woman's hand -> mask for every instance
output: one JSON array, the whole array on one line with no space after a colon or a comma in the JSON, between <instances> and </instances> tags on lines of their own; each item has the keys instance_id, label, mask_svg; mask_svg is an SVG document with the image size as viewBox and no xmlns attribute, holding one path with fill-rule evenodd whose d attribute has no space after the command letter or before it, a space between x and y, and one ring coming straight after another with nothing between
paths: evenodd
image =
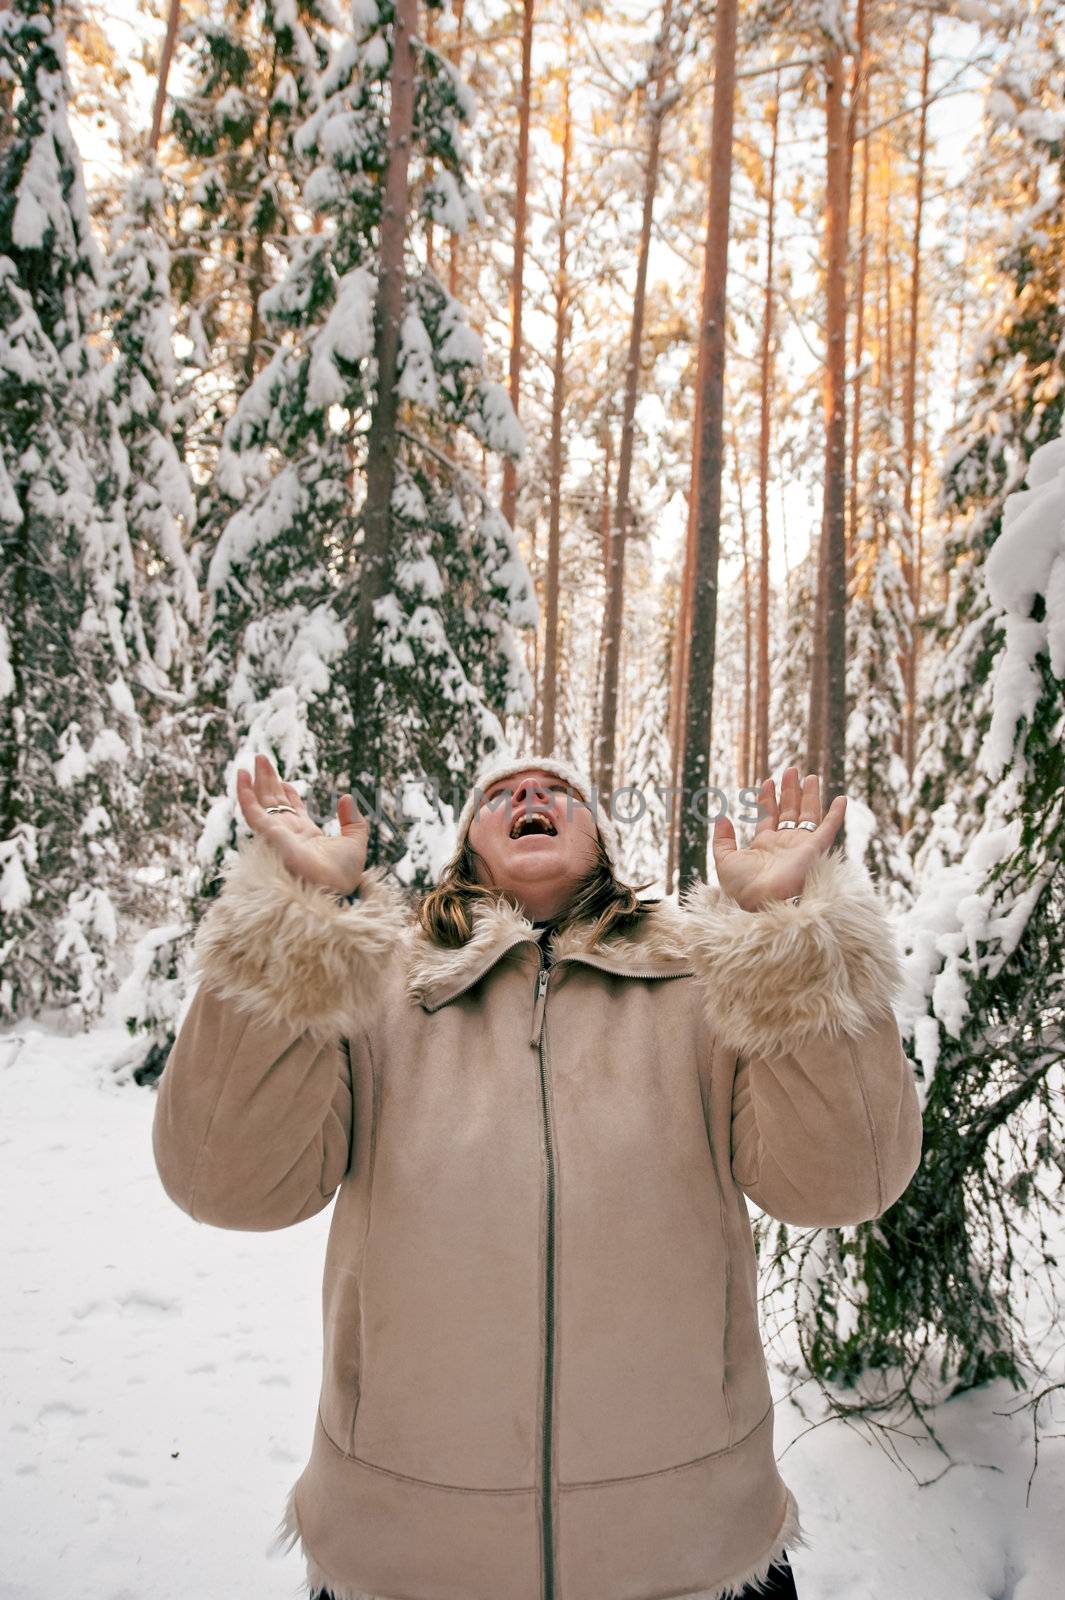
<instances>
[{"instance_id":1,"label":"woman's hand","mask_svg":"<svg viewBox=\"0 0 1065 1600\"><path fill-rule=\"evenodd\" d=\"M337 807L340 835L328 836L312 821L295 787L281 779L268 757L256 754L254 779L244 768L237 769L237 796L243 815L254 832L265 837L293 874L309 883L345 896L358 888L365 866L369 832L369 821L360 814L350 793L340 795ZM272 813L265 808L276 805L291 806L294 810Z\"/></svg>"},{"instance_id":2,"label":"woman's hand","mask_svg":"<svg viewBox=\"0 0 1065 1600\"><path fill-rule=\"evenodd\" d=\"M800 785L798 769L790 766L782 775L779 808L773 779L766 779L759 792L759 805L767 808L767 814L757 824L749 846L737 848L734 826L727 816L718 817L714 827L713 854L720 886L746 909L755 910L770 901L787 899L799 893L814 862L829 850L844 820L846 796L836 796L822 820L819 776L810 773ZM816 829L794 828L779 831L780 821L817 823Z\"/></svg>"}]
</instances>

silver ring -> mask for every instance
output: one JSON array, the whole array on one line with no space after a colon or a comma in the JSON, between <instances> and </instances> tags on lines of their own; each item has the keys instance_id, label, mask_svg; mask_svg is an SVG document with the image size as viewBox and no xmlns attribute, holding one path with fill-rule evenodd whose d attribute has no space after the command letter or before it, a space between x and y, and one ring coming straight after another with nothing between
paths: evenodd
<instances>
[{"instance_id":1,"label":"silver ring","mask_svg":"<svg viewBox=\"0 0 1065 1600\"><path fill-rule=\"evenodd\" d=\"M787 829L795 829L798 825L796 821L792 820L781 820L777 826L779 831Z\"/></svg>"},{"instance_id":2,"label":"silver ring","mask_svg":"<svg viewBox=\"0 0 1065 1600\"><path fill-rule=\"evenodd\" d=\"M812 821L807 820L805 821L801 821L797 824L798 828L810 831L815 831L818 825Z\"/></svg>"},{"instance_id":3,"label":"silver ring","mask_svg":"<svg viewBox=\"0 0 1065 1600\"><path fill-rule=\"evenodd\" d=\"M278 806L270 806L265 808L267 813L287 811L297 815L295 808L289 805L280 805Z\"/></svg>"}]
</instances>

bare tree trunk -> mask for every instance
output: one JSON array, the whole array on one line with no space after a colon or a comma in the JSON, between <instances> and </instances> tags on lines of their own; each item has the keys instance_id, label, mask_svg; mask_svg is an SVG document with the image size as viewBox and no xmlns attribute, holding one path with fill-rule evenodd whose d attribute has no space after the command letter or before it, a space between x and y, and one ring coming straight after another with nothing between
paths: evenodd
<instances>
[{"instance_id":1,"label":"bare tree trunk","mask_svg":"<svg viewBox=\"0 0 1065 1600\"><path fill-rule=\"evenodd\" d=\"M967 207L964 212L962 257L959 269L958 301L959 307L952 388L951 425L952 429L957 425L961 398L961 384L967 332L966 319L971 238L970 230L971 214Z\"/></svg>"},{"instance_id":2,"label":"bare tree trunk","mask_svg":"<svg viewBox=\"0 0 1065 1600\"><path fill-rule=\"evenodd\" d=\"M858 535L859 509L859 484L862 412L862 365L865 353L865 306L868 256L868 219L870 176L869 138L862 139L862 171L859 232L855 294L854 370L849 475L849 505L847 521L847 587L850 592ZM863 121L867 124L869 59L865 0L859 0L856 26L858 51L849 117L848 158L853 163L858 118L864 111Z\"/></svg>"},{"instance_id":3,"label":"bare tree trunk","mask_svg":"<svg viewBox=\"0 0 1065 1600\"><path fill-rule=\"evenodd\" d=\"M761 779L769 774L769 601L770 579L769 508L769 465L772 407L773 364L774 284L775 207L778 148L780 76L778 72L773 99L768 106L771 144L767 201L767 239L760 382L759 483L760 542L758 605L758 667L753 774L747 769L748 779L755 774Z\"/></svg>"},{"instance_id":4,"label":"bare tree trunk","mask_svg":"<svg viewBox=\"0 0 1065 1600\"><path fill-rule=\"evenodd\" d=\"M868 139L863 142L860 234L857 263L857 280L855 292L856 314L854 353L855 373L853 383L851 441L849 480L848 554L848 586L852 577L859 527L859 474L860 468L863 376L862 368L865 352L866 290L868 262L868 240L869 164Z\"/></svg>"},{"instance_id":5,"label":"bare tree trunk","mask_svg":"<svg viewBox=\"0 0 1065 1600\"><path fill-rule=\"evenodd\" d=\"M928 417L928 376L926 359L924 366L924 399L921 408L922 423L921 429L919 495L916 518L916 555L917 559L916 576L916 591L919 598L924 596L924 535L926 516L926 502L930 461ZM915 648L919 651L919 644L915 638Z\"/></svg>"},{"instance_id":6,"label":"bare tree trunk","mask_svg":"<svg viewBox=\"0 0 1065 1600\"><path fill-rule=\"evenodd\" d=\"M523 15L520 106L516 182L513 261L511 278L510 313L509 395L515 413L519 413L521 371L523 351L522 334L523 281L526 240L527 200L528 186L532 43L535 0L523 0ZM504 457L501 510L508 523L516 525L517 468L513 458Z\"/></svg>"},{"instance_id":7,"label":"bare tree trunk","mask_svg":"<svg viewBox=\"0 0 1065 1600\"><path fill-rule=\"evenodd\" d=\"M636 409L638 394L650 242L658 175L662 122L665 109L663 87L673 0L665 0L652 70L653 98L648 106L649 132L644 182L642 216L632 317L626 364L615 515L607 580L606 611L606 642L602 710L599 726L599 751L596 763L603 795L609 797L615 786L617 704L624 598L625 549L630 511L629 499Z\"/></svg>"},{"instance_id":8,"label":"bare tree trunk","mask_svg":"<svg viewBox=\"0 0 1065 1600\"><path fill-rule=\"evenodd\" d=\"M697 348L693 427L693 437L684 561L672 651L669 729L670 767L666 884L671 893L678 868L679 831L681 808L680 781L686 725L689 673L689 647L695 567L696 521L698 504L700 457L698 442L701 437L707 351L705 342L701 336ZM702 326L708 321L708 285L706 255L704 250L700 299Z\"/></svg>"},{"instance_id":9,"label":"bare tree trunk","mask_svg":"<svg viewBox=\"0 0 1065 1600\"><path fill-rule=\"evenodd\" d=\"M565 359L568 330L570 291L568 275L568 232L569 180L572 140L569 75L572 47L571 29L567 18L565 63L562 76L563 112L563 149L555 294L556 320L552 384L552 411L549 453L549 520L544 651L542 666L542 722L539 754L549 757L555 749L556 736L560 539L562 476L562 429L565 389Z\"/></svg>"},{"instance_id":10,"label":"bare tree trunk","mask_svg":"<svg viewBox=\"0 0 1065 1600\"><path fill-rule=\"evenodd\" d=\"M249 385L254 377L258 364L258 349L262 331L262 322L259 306L259 297L262 292L265 273L265 242L261 232L257 232L252 252L248 283L250 309L248 338L243 366L245 384ZM276 43L272 52L267 98L268 110L264 146L268 159L273 134L274 118L272 107L278 64L278 51Z\"/></svg>"},{"instance_id":11,"label":"bare tree trunk","mask_svg":"<svg viewBox=\"0 0 1065 1600\"><path fill-rule=\"evenodd\" d=\"M28 803L30 789L23 769L27 744L24 707L26 694L25 667L29 655L35 653L33 633L26 620L31 613L31 565L34 561L30 519L24 515L19 525L12 526L4 546L5 576L11 607L7 646L11 691L0 698L0 837L10 838L27 810L33 813ZM0 907L0 931L3 927L4 912ZM0 0L0 9L8 9L8 5Z\"/></svg>"},{"instance_id":12,"label":"bare tree trunk","mask_svg":"<svg viewBox=\"0 0 1065 1600\"><path fill-rule=\"evenodd\" d=\"M697 878L705 879L708 866L708 806L700 791L707 790L715 649L723 453L723 400L726 345L726 300L736 66L737 0L717 0L714 36L714 85L708 207L705 250L706 299L701 333L706 355L699 451L699 487L682 786L689 803L681 807L680 838L680 886L685 888Z\"/></svg>"},{"instance_id":13,"label":"bare tree trunk","mask_svg":"<svg viewBox=\"0 0 1065 1600\"><path fill-rule=\"evenodd\" d=\"M612 434L608 417L604 437L603 487L600 511L600 553L605 595L609 569L612 491ZM600 787L600 777L597 765L598 753L600 747L598 721L602 706L602 694L607 632L605 602L599 631L593 701L593 714L596 719L591 742L592 755L589 774L591 781Z\"/></svg>"},{"instance_id":14,"label":"bare tree trunk","mask_svg":"<svg viewBox=\"0 0 1065 1600\"><path fill-rule=\"evenodd\" d=\"M846 341L847 179L848 163L844 98L844 66L841 46L833 40L825 55L826 169L826 365L824 395L826 438L824 509L818 594L820 626L815 633L815 654L812 678L808 770L822 773L824 806L845 790L846 543L845 538L846 476Z\"/></svg>"},{"instance_id":15,"label":"bare tree trunk","mask_svg":"<svg viewBox=\"0 0 1065 1600\"><path fill-rule=\"evenodd\" d=\"M157 78L157 85L148 148L153 155L158 151L167 92L169 74L172 64L180 18L180 0L170 0L166 26Z\"/></svg>"},{"instance_id":16,"label":"bare tree trunk","mask_svg":"<svg viewBox=\"0 0 1065 1600\"><path fill-rule=\"evenodd\" d=\"M884 326L883 330L885 387L884 396L884 409L887 416L894 416L894 392L895 376L894 353L894 324L895 320L892 251L892 206L891 174L889 165L886 175L886 185L883 198L883 213L882 236L884 294Z\"/></svg>"},{"instance_id":17,"label":"bare tree trunk","mask_svg":"<svg viewBox=\"0 0 1065 1600\"><path fill-rule=\"evenodd\" d=\"M604 442L604 466L603 495L600 520L600 534L602 567L605 580L608 569L610 553L612 491L612 451L613 435L608 421Z\"/></svg>"},{"instance_id":18,"label":"bare tree trunk","mask_svg":"<svg viewBox=\"0 0 1065 1600\"><path fill-rule=\"evenodd\" d=\"M460 243L457 235L453 232L450 237L448 284L450 294L457 297L459 288ZM456 24L456 42L454 62L457 71L461 69L464 37L464 0L452 0Z\"/></svg>"},{"instance_id":19,"label":"bare tree trunk","mask_svg":"<svg viewBox=\"0 0 1065 1600\"><path fill-rule=\"evenodd\" d=\"M825 621L827 606L826 590L827 572L825 527L825 510L823 510L817 549L817 581L810 666L809 705L806 759L805 763L807 772L824 770L824 758L826 709L826 640Z\"/></svg>"},{"instance_id":20,"label":"bare tree trunk","mask_svg":"<svg viewBox=\"0 0 1065 1600\"><path fill-rule=\"evenodd\" d=\"M425 222L426 258L427 269L431 272L435 272L435 231L433 219L429 217ZM425 42L428 48L436 50L436 11L430 7L426 12L425 25Z\"/></svg>"},{"instance_id":21,"label":"bare tree trunk","mask_svg":"<svg viewBox=\"0 0 1065 1600\"><path fill-rule=\"evenodd\" d=\"M752 611L752 587L749 556L748 529L743 489L743 472L737 435L734 427L730 429L741 540L743 599L743 704L738 765L739 786L749 786L752 780L751 756L752 752L752 655L753 632Z\"/></svg>"},{"instance_id":22,"label":"bare tree trunk","mask_svg":"<svg viewBox=\"0 0 1065 1600\"><path fill-rule=\"evenodd\" d=\"M667 892L672 892L677 863L676 857L679 840L680 801L678 792L684 739L691 601L694 578L695 520L698 486L698 450L693 451L684 561L672 647L669 729L670 760L668 808L666 883ZM701 380L697 377L693 438L697 441L700 435L701 401ZM703 369L700 358L699 373Z\"/></svg>"},{"instance_id":23,"label":"bare tree trunk","mask_svg":"<svg viewBox=\"0 0 1065 1600\"><path fill-rule=\"evenodd\" d=\"M391 553L391 502L397 441L398 397L396 391L400 331L405 287L404 254L407 225L409 155L413 128L413 36L417 26L418 0L396 0L390 72L390 102L388 152L380 230L379 280L374 310L374 344L377 386L366 443L366 493L363 511L363 546L355 619L355 646L352 683L354 749L363 749L372 763L376 730L371 724L377 673L373 644L375 628L374 603L384 592ZM362 774L362 781L373 783L372 774ZM371 836L377 827L371 818Z\"/></svg>"},{"instance_id":24,"label":"bare tree trunk","mask_svg":"<svg viewBox=\"0 0 1065 1600\"><path fill-rule=\"evenodd\" d=\"M262 325L259 303L265 269L265 248L262 236L258 234L253 247L249 275L249 297L250 303L249 330L243 366L245 384L249 384L255 376L259 343L262 335Z\"/></svg>"},{"instance_id":25,"label":"bare tree trunk","mask_svg":"<svg viewBox=\"0 0 1065 1600\"><path fill-rule=\"evenodd\" d=\"M846 115L846 172L845 181L848 203L853 190L853 160L857 137L857 120L859 112L859 104L867 72L867 49L866 0L857 0L855 19L855 34L856 52L853 64Z\"/></svg>"},{"instance_id":26,"label":"bare tree trunk","mask_svg":"<svg viewBox=\"0 0 1065 1600\"><path fill-rule=\"evenodd\" d=\"M918 531L914 515L914 476L916 464L916 387L920 309L921 242L924 206L927 141L927 107L933 14L929 12L926 26L922 59L917 167L915 181L915 215L912 241L907 356L903 392L904 454L903 471L903 505L906 534L902 564L903 577L913 610L914 624L910 643L901 653L906 696L904 756L908 772L912 774L915 756L917 631L916 624L921 598L918 579L921 562Z\"/></svg>"},{"instance_id":27,"label":"bare tree trunk","mask_svg":"<svg viewBox=\"0 0 1065 1600\"><path fill-rule=\"evenodd\" d=\"M540 664L542 657L541 639L542 629L540 619L533 631L533 659L531 673L533 692L532 701L523 718L523 743L527 746L536 747L540 718L541 680ZM535 573L538 558L536 532L536 525L534 521L531 532L530 570ZM542 619L542 605L539 615Z\"/></svg>"}]
</instances>

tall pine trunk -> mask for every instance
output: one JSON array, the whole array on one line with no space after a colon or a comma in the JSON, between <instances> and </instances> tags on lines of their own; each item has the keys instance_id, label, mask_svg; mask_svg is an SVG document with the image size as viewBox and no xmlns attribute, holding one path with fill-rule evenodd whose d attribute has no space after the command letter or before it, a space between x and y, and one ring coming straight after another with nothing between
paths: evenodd
<instances>
[{"instance_id":1,"label":"tall pine trunk","mask_svg":"<svg viewBox=\"0 0 1065 1600\"><path fill-rule=\"evenodd\" d=\"M826 442L824 502L815 640L811 676L811 702L807 770L821 773L823 806L845 790L846 545L845 540L846 481L846 344L847 192L848 154L846 133L843 50L834 40L825 54L826 176L826 365L824 387L824 407Z\"/></svg>"},{"instance_id":2,"label":"tall pine trunk","mask_svg":"<svg viewBox=\"0 0 1065 1600\"><path fill-rule=\"evenodd\" d=\"M671 764L669 775L666 878L667 891L672 892L677 863L680 812L679 779L682 764L687 688L688 653L687 644L690 627L692 589L694 580L695 526L698 486L698 448L693 451L683 569L672 646L669 725L669 745ZM693 440L698 441L700 430L703 361L701 344L697 376L695 415L693 421Z\"/></svg>"},{"instance_id":3,"label":"tall pine trunk","mask_svg":"<svg viewBox=\"0 0 1065 1600\"><path fill-rule=\"evenodd\" d=\"M152 123L149 138L149 148L153 154L157 152L160 139L170 70L172 65L180 17L180 0L170 0L158 72Z\"/></svg>"},{"instance_id":4,"label":"tall pine trunk","mask_svg":"<svg viewBox=\"0 0 1065 1600\"><path fill-rule=\"evenodd\" d=\"M523 0L522 56L521 61L521 90L516 178L514 240L510 295L509 395L515 414L519 415L523 347L522 322L529 158L532 41L535 0ZM501 507L503 516L513 528L516 520L517 485L517 467L512 457L508 456L504 459Z\"/></svg>"},{"instance_id":5,"label":"tall pine trunk","mask_svg":"<svg viewBox=\"0 0 1065 1600\"><path fill-rule=\"evenodd\" d=\"M604 592L609 568L612 515L612 434L608 414L604 431L603 486L600 508L599 533L601 570L604 578ZM599 633L593 703L597 710L601 706L606 644L605 614ZM589 775L596 786L600 788L600 776L597 765L598 741L593 739Z\"/></svg>"},{"instance_id":6,"label":"tall pine trunk","mask_svg":"<svg viewBox=\"0 0 1065 1600\"><path fill-rule=\"evenodd\" d=\"M849 479L848 552L848 589L852 575L858 535L860 458L862 445L862 396L863 384L862 365L865 354L866 295L868 264L868 225L870 178L869 138L862 139L862 173L855 298L854 369ZM863 71L858 84L861 105L867 106L866 75Z\"/></svg>"},{"instance_id":7,"label":"tall pine trunk","mask_svg":"<svg viewBox=\"0 0 1065 1600\"><path fill-rule=\"evenodd\" d=\"M652 73L653 95L649 105L649 131L634 301L626 363L615 514L607 575L603 697L599 723L599 749L596 766L603 795L609 797L615 786L618 688L624 602L625 549L630 511L630 487L651 233L658 176L662 123L665 107L662 91L673 0L665 0Z\"/></svg>"},{"instance_id":8,"label":"tall pine trunk","mask_svg":"<svg viewBox=\"0 0 1065 1600\"><path fill-rule=\"evenodd\" d=\"M568 267L568 228L569 186L572 134L569 76L572 42L570 30L567 25L565 66L562 77L563 109L563 151L555 292L556 306L555 342L552 375L552 408L549 450L549 526L546 579L546 607L542 669L542 716L539 754L552 755L556 740L560 549L561 502L563 457L562 430L565 395L565 369L570 293Z\"/></svg>"},{"instance_id":9,"label":"tall pine trunk","mask_svg":"<svg viewBox=\"0 0 1065 1600\"><path fill-rule=\"evenodd\" d=\"M453 232L450 237L449 254L448 287L451 295L457 298L459 289L460 243L459 236ZM454 10L456 29L456 42L454 60L456 71L460 71L463 51L464 6L465 0L454 0Z\"/></svg>"},{"instance_id":10,"label":"tall pine trunk","mask_svg":"<svg viewBox=\"0 0 1065 1600\"><path fill-rule=\"evenodd\" d=\"M737 763L740 786L749 786L752 782L752 673L753 633L751 564L749 556L748 524L743 489L743 472L737 435L734 425L731 431L735 483L741 540L743 611L743 694L739 748Z\"/></svg>"},{"instance_id":11,"label":"tall pine trunk","mask_svg":"<svg viewBox=\"0 0 1065 1600\"><path fill-rule=\"evenodd\" d=\"M745 782L755 777L760 781L769 775L769 701L770 697L769 636L770 549L769 534L769 465L771 430L773 370L775 205L778 150L780 77L778 73L774 95L768 106L771 141L767 199L767 229L766 268L760 365L759 498L760 538L758 581L758 622L757 685L753 771L745 772Z\"/></svg>"},{"instance_id":12,"label":"tall pine trunk","mask_svg":"<svg viewBox=\"0 0 1065 1600\"><path fill-rule=\"evenodd\" d=\"M903 550L902 571L912 607L914 622L909 643L902 651L902 666L906 695L904 754L908 772L912 774L915 758L917 631L916 623L921 599L918 578L921 567L919 532L914 514L914 477L916 465L916 415L918 347L920 316L921 246L924 205L927 142L928 98L932 27L932 13L928 13L922 58L917 166L915 178L915 214L912 238L907 351L903 390L904 459L903 464L903 504L906 540Z\"/></svg>"},{"instance_id":13,"label":"tall pine trunk","mask_svg":"<svg viewBox=\"0 0 1065 1600\"><path fill-rule=\"evenodd\" d=\"M859 230L855 290L854 375L852 393L851 435L848 475L848 510L846 524L848 594L853 574L859 515L859 477L862 436L862 365L865 349L865 304L868 251L867 235L870 167L868 136L862 136L862 169ZM858 134L858 118L868 124L868 95L869 57L866 0L859 0L855 25L857 53L852 81L848 125L848 202L853 189L853 164Z\"/></svg>"},{"instance_id":14,"label":"tall pine trunk","mask_svg":"<svg viewBox=\"0 0 1065 1600\"><path fill-rule=\"evenodd\" d=\"M243 368L244 384L247 388L254 378L258 364L259 346L262 335L262 321L259 306L260 295L263 291L266 269L265 242L262 230L257 228L249 270L249 329ZM278 52L276 40L273 47L267 97L268 112L264 140L264 145L268 160L273 128L273 102L277 73Z\"/></svg>"},{"instance_id":15,"label":"tall pine trunk","mask_svg":"<svg viewBox=\"0 0 1065 1600\"><path fill-rule=\"evenodd\" d=\"M376 391L366 443L366 491L363 509L363 539L355 617L355 645L351 691L357 783L371 804L375 797L374 752L379 742L374 606L385 591L390 563L391 503L394 482L398 404L396 388L405 281L404 255L407 227L409 154L413 130L414 66L412 40L417 24L418 0L396 0L389 81L390 93L388 149L379 237L378 283L374 311L374 353L376 369ZM377 822L372 819L367 861L375 859Z\"/></svg>"},{"instance_id":16,"label":"tall pine trunk","mask_svg":"<svg viewBox=\"0 0 1065 1600\"><path fill-rule=\"evenodd\" d=\"M705 351L701 423L697 445L699 456L697 509L682 782L679 861L681 889L707 874L709 833L707 789L711 724L711 704L715 655L723 457L723 410L726 343L726 299L736 67L737 0L717 0L714 35L714 86L708 208L705 247L705 303L701 338Z\"/></svg>"}]
</instances>

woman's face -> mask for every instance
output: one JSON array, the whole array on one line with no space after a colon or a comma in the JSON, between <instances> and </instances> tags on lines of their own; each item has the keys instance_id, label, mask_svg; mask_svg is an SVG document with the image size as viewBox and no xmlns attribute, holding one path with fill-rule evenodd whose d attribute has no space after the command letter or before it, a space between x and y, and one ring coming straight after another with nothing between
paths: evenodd
<instances>
[{"instance_id":1,"label":"woman's face","mask_svg":"<svg viewBox=\"0 0 1065 1600\"><path fill-rule=\"evenodd\" d=\"M554 917L563 910L579 881L593 868L596 858L597 831L592 811L576 789L557 776L531 767L488 786L470 825L469 841L477 856L477 881L510 891L533 921ZM534 814L544 820L530 826L522 820Z\"/></svg>"}]
</instances>

